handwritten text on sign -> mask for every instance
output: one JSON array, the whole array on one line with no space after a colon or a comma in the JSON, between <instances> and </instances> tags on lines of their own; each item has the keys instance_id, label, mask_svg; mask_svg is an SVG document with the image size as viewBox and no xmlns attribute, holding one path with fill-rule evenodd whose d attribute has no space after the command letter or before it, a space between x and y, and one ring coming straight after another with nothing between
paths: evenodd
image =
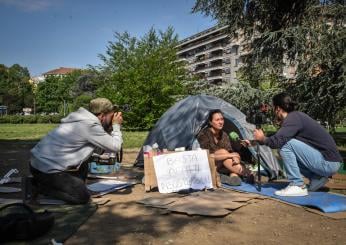
<instances>
[{"instance_id":1,"label":"handwritten text on sign","mask_svg":"<svg viewBox=\"0 0 346 245\"><path fill-rule=\"evenodd\" d=\"M169 193L191 188L198 190L206 188L212 188L212 181L208 158L206 150L199 150L197 151L188 151L161 155L153 157L154 166L158 184L159 192L162 193Z\"/></svg>"}]
</instances>

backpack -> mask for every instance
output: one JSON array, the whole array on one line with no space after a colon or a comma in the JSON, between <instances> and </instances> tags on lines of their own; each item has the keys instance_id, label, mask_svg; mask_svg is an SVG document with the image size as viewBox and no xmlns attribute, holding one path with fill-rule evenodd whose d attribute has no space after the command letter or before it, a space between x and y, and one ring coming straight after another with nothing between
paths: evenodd
<instances>
[{"instance_id":1,"label":"backpack","mask_svg":"<svg viewBox=\"0 0 346 245\"><path fill-rule=\"evenodd\" d=\"M54 224L55 219L52 213L46 210L42 212L34 212L28 205L21 203L12 203L4 206L0 208L0 242L12 241L17 240L31 240L40 236L49 231Z\"/></svg>"}]
</instances>

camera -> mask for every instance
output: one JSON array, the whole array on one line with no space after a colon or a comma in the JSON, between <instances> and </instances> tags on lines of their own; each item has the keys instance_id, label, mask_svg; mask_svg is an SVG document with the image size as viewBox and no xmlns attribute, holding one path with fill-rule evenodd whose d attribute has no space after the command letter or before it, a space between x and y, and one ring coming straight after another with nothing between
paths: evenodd
<instances>
[{"instance_id":1,"label":"camera","mask_svg":"<svg viewBox=\"0 0 346 245\"><path fill-rule=\"evenodd\" d=\"M264 124L270 122L270 118L269 113L270 106L268 104L264 103L260 103L256 105L255 105L248 110L246 114L246 120L250 123L255 124L257 129L260 129L263 123Z\"/></svg>"},{"instance_id":2,"label":"camera","mask_svg":"<svg viewBox=\"0 0 346 245\"><path fill-rule=\"evenodd\" d=\"M131 108L129 104L119 105L114 104L113 106L114 108L114 112L121 112L119 111L124 112L130 112L131 110Z\"/></svg>"}]
</instances>

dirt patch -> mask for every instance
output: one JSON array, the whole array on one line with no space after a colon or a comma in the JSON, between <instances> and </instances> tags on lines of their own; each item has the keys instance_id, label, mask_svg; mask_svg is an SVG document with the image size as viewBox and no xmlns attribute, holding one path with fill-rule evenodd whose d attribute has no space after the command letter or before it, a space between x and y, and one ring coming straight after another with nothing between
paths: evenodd
<instances>
[{"instance_id":1,"label":"dirt patch","mask_svg":"<svg viewBox=\"0 0 346 245\"><path fill-rule=\"evenodd\" d=\"M65 244L194 244L254 244L345 244L345 239L346 220L335 220L305 211L303 208L295 207L268 199L247 205L222 218L215 218L196 216L188 216L183 214L173 213L167 214L163 210L146 207L135 202L144 197L144 186L138 184L132 188L104 196L110 199L109 203L99 207L97 211ZM4 175L10 168L17 167L22 175L28 174L28 162L30 155L29 151L36 142L21 142L7 141L0 143L0 175ZM127 149L124 154L124 163L127 167L132 164L136 158L138 149Z\"/></svg>"}]
</instances>

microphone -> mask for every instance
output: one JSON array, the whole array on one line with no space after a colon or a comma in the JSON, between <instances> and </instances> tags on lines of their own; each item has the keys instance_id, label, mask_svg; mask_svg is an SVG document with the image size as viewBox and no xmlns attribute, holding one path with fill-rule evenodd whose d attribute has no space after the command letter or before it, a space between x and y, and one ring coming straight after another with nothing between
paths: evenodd
<instances>
[{"instance_id":1,"label":"microphone","mask_svg":"<svg viewBox=\"0 0 346 245\"><path fill-rule=\"evenodd\" d=\"M257 141L255 140L249 140L250 144L251 145L247 145L244 143L243 142L240 138L240 136L234 131L233 131L229 133L230 140L233 142L237 142L241 144L242 146L247 147L251 146L256 145Z\"/></svg>"},{"instance_id":2,"label":"microphone","mask_svg":"<svg viewBox=\"0 0 346 245\"><path fill-rule=\"evenodd\" d=\"M237 133L233 131L229 133L229 138L230 136L231 141L239 141L240 137L239 137L238 133Z\"/></svg>"}]
</instances>

